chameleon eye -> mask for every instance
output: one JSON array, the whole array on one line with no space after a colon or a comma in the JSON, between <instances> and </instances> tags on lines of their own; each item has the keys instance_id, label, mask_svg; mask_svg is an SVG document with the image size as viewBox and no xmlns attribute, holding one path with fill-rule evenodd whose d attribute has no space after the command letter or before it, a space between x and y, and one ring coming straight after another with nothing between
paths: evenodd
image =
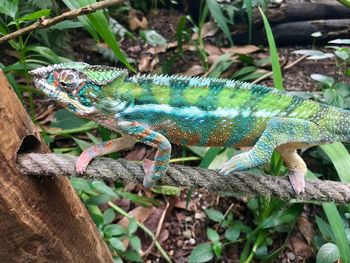
<instances>
[{"instance_id":1,"label":"chameleon eye","mask_svg":"<svg viewBox=\"0 0 350 263\"><path fill-rule=\"evenodd\" d=\"M80 82L79 81L79 76L77 73L77 72L70 70L62 70L59 74L57 80L61 87L64 88L68 88L73 89L78 87Z\"/></svg>"}]
</instances>

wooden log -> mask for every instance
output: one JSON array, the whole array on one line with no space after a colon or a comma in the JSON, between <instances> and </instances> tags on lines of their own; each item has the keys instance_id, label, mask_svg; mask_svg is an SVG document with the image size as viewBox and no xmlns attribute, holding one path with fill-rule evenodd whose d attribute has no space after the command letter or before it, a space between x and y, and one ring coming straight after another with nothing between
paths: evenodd
<instances>
[{"instance_id":1,"label":"wooden log","mask_svg":"<svg viewBox=\"0 0 350 263\"><path fill-rule=\"evenodd\" d=\"M328 20L323 20L305 21L285 23L274 25L271 27L274 35L275 40L278 46L285 45L293 45L298 44L311 45L313 41L311 34L318 31L322 32L322 36L316 39L317 44L326 43L330 40L341 38L350 38L350 27L349 29L350 19L330 19ZM261 29L252 31L252 43L257 45L262 44L267 45L267 40L266 35L263 29ZM249 39L248 31L243 33L238 33L232 35L236 44L243 44L248 43Z\"/></svg>"},{"instance_id":2,"label":"wooden log","mask_svg":"<svg viewBox=\"0 0 350 263\"><path fill-rule=\"evenodd\" d=\"M274 8L269 8L266 12L266 16L268 17L270 25L285 23L289 22L304 21L317 20L340 19L350 18L350 9L335 1L329 1L329 3L302 2L300 3L288 3L288 1L280 7ZM263 27L263 24L260 12L256 9L254 9L253 18L253 23L255 27Z\"/></svg>"},{"instance_id":3,"label":"wooden log","mask_svg":"<svg viewBox=\"0 0 350 263\"><path fill-rule=\"evenodd\" d=\"M99 234L87 211L70 184L68 179L63 177L51 178L40 178L25 176L18 173L15 168L15 163L17 152L49 152L47 148L31 120L9 84L4 74L0 70L0 262L112 262L111 254Z\"/></svg>"}]
</instances>

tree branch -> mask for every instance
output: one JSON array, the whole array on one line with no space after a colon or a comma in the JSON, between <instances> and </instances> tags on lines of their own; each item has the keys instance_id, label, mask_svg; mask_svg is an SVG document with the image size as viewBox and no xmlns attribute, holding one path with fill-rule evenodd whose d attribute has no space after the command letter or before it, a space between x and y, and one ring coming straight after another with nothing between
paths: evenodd
<instances>
[{"instance_id":1,"label":"tree branch","mask_svg":"<svg viewBox=\"0 0 350 263\"><path fill-rule=\"evenodd\" d=\"M123 2L123 0L104 0L106 1L101 1L78 9L69 11L55 17L46 19L40 19L32 24L28 26L8 34L0 38L0 44L4 42L18 37L24 34L29 33L37 29L42 28L46 28L65 20L70 20L79 16L89 14L94 12L98 10L106 8Z\"/></svg>"},{"instance_id":2,"label":"tree branch","mask_svg":"<svg viewBox=\"0 0 350 263\"><path fill-rule=\"evenodd\" d=\"M296 199L306 201L317 201L319 202L330 201L338 203L350 203L350 184L344 184L339 182L318 180L306 181L306 190L304 194L297 196L294 192L287 177L264 176L260 176L244 173L236 173L226 177L218 175L217 171L177 165L173 165L169 169L166 177L161 179L159 184L166 185L205 188L214 192L222 192L241 193L245 195L252 196L260 195L270 197L277 197L284 200ZM46 176L56 176L63 175L75 177L82 177L75 170L75 163L78 157L69 155L43 154L39 154L31 153L18 156L17 164L19 171L25 175ZM117 180L127 183L133 182L138 183L142 183L144 174L141 164L127 161L122 159L116 160L104 158L94 160L89 166L83 178L97 178Z\"/></svg>"}]
</instances>

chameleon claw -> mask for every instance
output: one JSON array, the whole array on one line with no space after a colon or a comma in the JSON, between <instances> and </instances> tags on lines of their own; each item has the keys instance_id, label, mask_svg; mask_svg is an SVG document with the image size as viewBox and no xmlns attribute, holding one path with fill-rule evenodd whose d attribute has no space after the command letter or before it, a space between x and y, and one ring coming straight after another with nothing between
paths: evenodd
<instances>
[{"instance_id":1,"label":"chameleon claw","mask_svg":"<svg viewBox=\"0 0 350 263\"><path fill-rule=\"evenodd\" d=\"M288 174L289 179L292 186L292 187L297 195L299 195L305 192L305 183L304 174L299 172L290 171Z\"/></svg>"}]
</instances>

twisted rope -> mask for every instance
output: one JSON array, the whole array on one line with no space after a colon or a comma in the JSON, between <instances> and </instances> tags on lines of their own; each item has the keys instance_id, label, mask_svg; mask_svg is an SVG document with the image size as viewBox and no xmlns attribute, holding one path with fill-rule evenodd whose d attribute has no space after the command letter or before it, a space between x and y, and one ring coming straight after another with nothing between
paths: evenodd
<instances>
[{"instance_id":1,"label":"twisted rope","mask_svg":"<svg viewBox=\"0 0 350 263\"><path fill-rule=\"evenodd\" d=\"M219 175L216 171L199 168L177 165L171 165L168 170L167 175L160 180L159 185L183 186L188 187L205 188L210 191L217 192L221 192L240 193L249 196L254 196L259 195L269 197L277 197L284 200L295 199L305 201L319 201L317 202L331 201L337 203L350 203L350 184L344 184L339 182L318 180L306 181L305 193L301 195L297 196L293 190L287 177L265 176L261 176L244 173L235 173L226 177ZM140 163L130 162L122 159L116 160L105 158L97 159L92 161L84 175L77 174L75 170L75 163L78 157L69 155L43 154L30 153L18 156L17 163L18 170L25 175L44 176L49 176L53 177L62 175L74 177L97 178L126 182L143 183L144 172Z\"/></svg>"}]
</instances>

